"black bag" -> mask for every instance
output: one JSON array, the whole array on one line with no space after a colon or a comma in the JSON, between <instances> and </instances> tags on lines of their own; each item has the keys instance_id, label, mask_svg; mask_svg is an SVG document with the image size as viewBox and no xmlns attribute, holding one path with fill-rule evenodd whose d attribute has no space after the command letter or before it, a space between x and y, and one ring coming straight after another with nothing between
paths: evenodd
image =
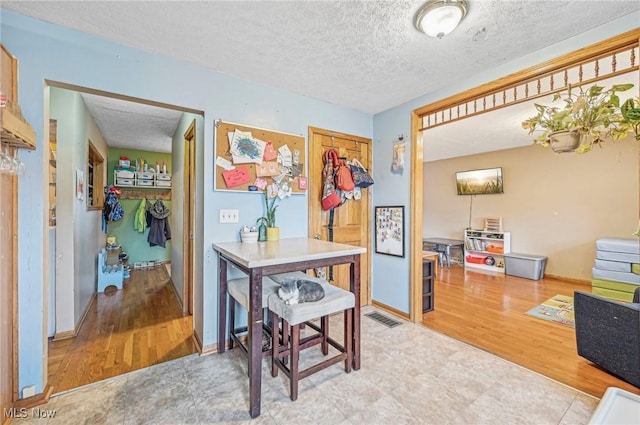
<instances>
[{"instance_id":1,"label":"black bag","mask_svg":"<svg viewBox=\"0 0 640 425\"><path fill-rule=\"evenodd\" d=\"M354 158L349 165L351 170L352 176L354 182L356 187L365 188L375 183L371 176L361 163L356 159Z\"/></svg>"}]
</instances>

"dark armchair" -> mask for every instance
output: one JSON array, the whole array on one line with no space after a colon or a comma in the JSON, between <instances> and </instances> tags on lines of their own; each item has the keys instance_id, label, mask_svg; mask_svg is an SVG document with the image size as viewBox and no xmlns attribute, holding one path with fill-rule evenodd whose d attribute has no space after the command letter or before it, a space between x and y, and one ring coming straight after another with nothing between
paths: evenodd
<instances>
[{"instance_id":1,"label":"dark armchair","mask_svg":"<svg viewBox=\"0 0 640 425\"><path fill-rule=\"evenodd\" d=\"M626 303L620 302L582 291L574 291L574 309L577 350L579 355L591 361L605 370L640 388L640 287L634 291L633 303Z\"/></svg>"}]
</instances>

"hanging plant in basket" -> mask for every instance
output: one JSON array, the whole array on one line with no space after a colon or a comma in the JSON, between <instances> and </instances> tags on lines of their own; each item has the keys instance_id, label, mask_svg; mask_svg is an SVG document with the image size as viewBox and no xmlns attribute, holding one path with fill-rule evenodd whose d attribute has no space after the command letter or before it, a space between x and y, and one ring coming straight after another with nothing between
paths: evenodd
<instances>
[{"instance_id":1,"label":"hanging plant in basket","mask_svg":"<svg viewBox=\"0 0 640 425\"><path fill-rule=\"evenodd\" d=\"M586 89L581 87L577 90L571 88L564 94L556 93L553 98L553 102L560 100L564 102L563 106L550 106L535 104L537 114L522 122L522 127L531 134L540 132L534 140L534 143L552 147L555 152L568 152L585 153L590 151L593 144L603 142L607 140L621 140L627 137L630 132L634 132L637 139L640 120L640 111L634 99L627 100L623 105L626 110L622 110L618 93L631 89L634 84L615 84L606 90L603 86L594 85ZM635 116L635 128L632 120Z\"/></svg>"}]
</instances>

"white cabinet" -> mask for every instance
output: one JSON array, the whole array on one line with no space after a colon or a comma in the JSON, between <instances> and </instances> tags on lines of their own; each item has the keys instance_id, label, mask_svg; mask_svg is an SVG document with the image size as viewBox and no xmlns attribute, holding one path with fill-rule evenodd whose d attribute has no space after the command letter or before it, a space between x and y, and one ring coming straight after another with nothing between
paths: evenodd
<instances>
[{"instance_id":1,"label":"white cabinet","mask_svg":"<svg viewBox=\"0 0 640 425\"><path fill-rule=\"evenodd\" d=\"M510 232L501 232L477 230L465 230L464 245L465 249L464 262L465 267L474 268L495 272L505 273L505 263L504 254L510 252Z\"/></svg>"},{"instance_id":2,"label":"white cabinet","mask_svg":"<svg viewBox=\"0 0 640 425\"><path fill-rule=\"evenodd\" d=\"M121 171L114 170L114 185L120 187L152 188L158 188L167 189L171 188L172 179L170 174L155 173L126 171L120 170Z\"/></svg>"}]
</instances>

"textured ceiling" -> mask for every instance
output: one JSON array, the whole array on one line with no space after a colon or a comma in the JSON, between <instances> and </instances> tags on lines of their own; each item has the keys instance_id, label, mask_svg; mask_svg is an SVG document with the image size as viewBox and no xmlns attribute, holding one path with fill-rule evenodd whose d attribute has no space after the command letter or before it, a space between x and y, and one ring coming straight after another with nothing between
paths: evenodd
<instances>
[{"instance_id":1,"label":"textured ceiling","mask_svg":"<svg viewBox=\"0 0 640 425\"><path fill-rule=\"evenodd\" d=\"M175 110L146 105L92 94L82 93L81 96L95 122L109 146L144 150L156 152L171 152L171 140L183 112Z\"/></svg>"},{"instance_id":2,"label":"textured ceiling","mask_svg":"<svg viewBox=\"0 0 640 425\"><path fill-rule=\"evenodd\" d=\"M638 0L597 1L591 0L470 0L468 15L454 32L440 40L427 37L414 28L413 19L418 9L427 0L351 1L165 1L161 2L65 1L1 1L2 8L141 49L188 61L224 73L278 87L310 97L369 113L377 113L465 78L474 73L494 67L640 9Z\"/></svg>"}]
</instances>

